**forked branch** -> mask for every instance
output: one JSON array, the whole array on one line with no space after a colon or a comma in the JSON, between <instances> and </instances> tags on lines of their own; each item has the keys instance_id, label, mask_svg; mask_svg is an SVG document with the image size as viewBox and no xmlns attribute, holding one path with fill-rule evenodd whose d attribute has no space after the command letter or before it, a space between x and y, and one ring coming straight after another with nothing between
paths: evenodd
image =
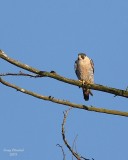
<instances>
[{"instance_id":1,"label":"forked branch","mask_svg":"<svg viewBox=\"0 0 128 160\"><path fill-rule=\"evenodd\" d=\"M62 137L65 144L75 158L78 160L84 159L85 160L90 160L80 155L74 151L72 147L71 147L66 139L65 132L65 125L68 114L71 108L69 109L66 111L65 111L63 120L62 125Z\"/></svg>"}]
</instances>

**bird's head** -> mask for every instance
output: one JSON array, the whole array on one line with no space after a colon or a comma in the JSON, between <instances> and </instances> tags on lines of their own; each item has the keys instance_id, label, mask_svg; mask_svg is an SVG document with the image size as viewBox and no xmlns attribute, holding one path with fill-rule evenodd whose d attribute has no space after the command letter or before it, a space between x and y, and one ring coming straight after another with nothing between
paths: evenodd
<instances>
[{"instance_id":1,"label":"bird's head","mask_svg":"<svg viewBox=\"0 0 128 160\"><path fill-rule=\"evenodd\" d=\"M85 59L86 55L85 53L79 53L78 56L78 60L82 60Z\"/></svg>"}]
</instances>

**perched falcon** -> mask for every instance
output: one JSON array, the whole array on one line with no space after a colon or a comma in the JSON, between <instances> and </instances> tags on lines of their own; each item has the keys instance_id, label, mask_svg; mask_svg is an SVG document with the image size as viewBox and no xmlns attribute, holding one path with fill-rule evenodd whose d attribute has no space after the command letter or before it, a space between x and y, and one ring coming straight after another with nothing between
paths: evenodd
<instances>
[{"instance_id":1,"label":"perched falcon","mask_svg":"<svg viewBox=\"0 0 128 160\"><path fill-rule=\"evenodd\" d=\"M74 69L75 67L75 72L79 80L86 83L90 83L93 84L94 82L94 64L92 60L83 53L79 53L78 55L78 59L75 62ZM91 89L87 89L83 87L82 90L83 88L83 94L84 98L86 101L89 100L89 94L93 95L90 90Z\"/></svg>"}]
</instances>

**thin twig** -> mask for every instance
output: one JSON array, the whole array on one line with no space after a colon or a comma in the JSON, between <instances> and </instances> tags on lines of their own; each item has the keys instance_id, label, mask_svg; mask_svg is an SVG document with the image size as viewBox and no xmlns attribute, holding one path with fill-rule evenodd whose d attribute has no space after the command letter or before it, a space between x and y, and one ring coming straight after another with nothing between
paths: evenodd
<instances>
[{"instance_id":1,"label":"thin twig","mask_svg":"<svg viewBox=\"0 0 128 160\"><path fill-rule=\"evenodd\" d=\"M77 153L76 142L78 136L77 134L73 142L72 149L76 148L75 149L76 154Z\"/></svg>"},{"instance_id":2,"label":"thin twig","mask_svg":"<svg viewBox=\"0 0 128 160\"><path fill-rule=\"evenodd\" d=\"M32 74L24 73L20 71L19 73L2 73L0 74L1 78L3 76L24 76L37 78L38 77L43 77L40 75L36 75Z\"/></svg>"},{"instance_id":3,"label":"thin twig","mask_svg":"<svg viewBox=\"0 0 128 160\"><path fill-rule=\"evenodd\" d=\"M76 140L78 135L77 135L74 140L73 143L72 147L73 151L75 146L75 152L78 153L76 147ZM73 154L72 156L72 160L73 160Z\"/></svg>"},{"instance_id":4,"label":"thin twig","mask_svg":"<svg viewBox=\"0 0 128 160\"><path fill-rule=\"evenodd\" d=\"M57 147L58 145L61 149L63 154L63 160L66 160L66 155L63 148L60 144L57 144Z\"/></svg>"}]
</instances>

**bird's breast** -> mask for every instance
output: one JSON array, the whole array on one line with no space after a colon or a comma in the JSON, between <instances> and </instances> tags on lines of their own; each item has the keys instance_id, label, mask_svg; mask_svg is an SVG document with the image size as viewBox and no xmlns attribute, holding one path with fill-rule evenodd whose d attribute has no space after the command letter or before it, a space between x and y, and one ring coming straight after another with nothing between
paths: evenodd
<instances>
[{"instance_id":1,"label":"bird's breast","mask_svg":"<svg viewBox=\"0 0 128 160\"><path fill-rule=\"evenodd\" d=\"M87 62L83 61L79 61L77 65L78 74L78 78L81 80L84 80L89 82L92 83L94 82L93 71L92 67L91 66L90 62L86 61Z\"/></svg>"}]
</instances>

